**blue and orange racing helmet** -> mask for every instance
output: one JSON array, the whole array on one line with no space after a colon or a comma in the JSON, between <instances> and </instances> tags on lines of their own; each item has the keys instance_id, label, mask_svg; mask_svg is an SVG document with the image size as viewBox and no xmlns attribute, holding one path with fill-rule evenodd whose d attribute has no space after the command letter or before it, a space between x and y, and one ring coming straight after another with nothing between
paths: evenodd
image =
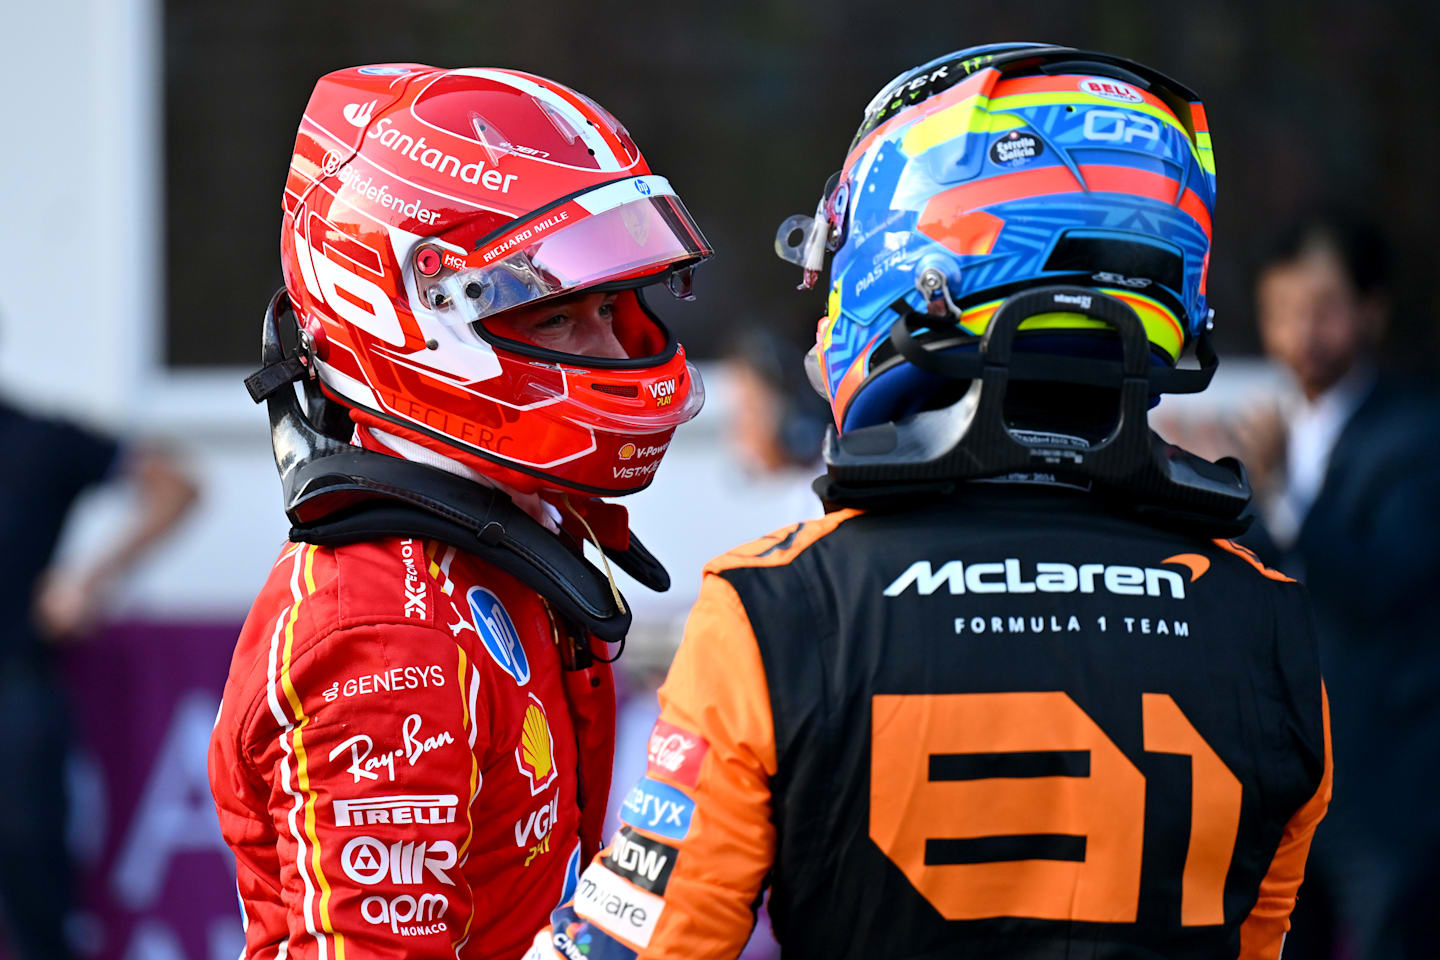
<instances>
[{"instance_id":1,"label":"blue and orange racing helmet","mask_svg":"<svg viewBox=\"0 0 1440 960\"><path fill-rule=\"evenodd\" d=\"M1170 367L1210 321L1205 295L1216 173L1205 112L1195 93L1157 71L1114 55L1028 42L975 47L938 57L893 79L870 102L840 171L829 180L814 217L794 216L781 225L776 252L805 269L805 287L817 282L830 252L828 310L819 325L810 371L842 431L894 419L914 407L935 384L934 376L899 357L888 336L897 318L908 318L911 334L959 350L982 336L1001 302L1031 287L1065 285L1097 289L1132 308L1145 326L1154 363ZM1055 352L1102 356L1105 323L1077 312L1051 311L1025 319L1020 331Z\"/></svg>"}]
</instances>

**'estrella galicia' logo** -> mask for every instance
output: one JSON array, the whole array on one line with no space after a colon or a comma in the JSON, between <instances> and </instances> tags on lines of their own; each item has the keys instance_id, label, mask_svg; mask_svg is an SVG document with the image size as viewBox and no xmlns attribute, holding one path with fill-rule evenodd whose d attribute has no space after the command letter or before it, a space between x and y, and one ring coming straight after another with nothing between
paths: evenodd
<instances>
[{"instance_id":1,"label":"'estrella galicia' logo","mask_svg":"<svg viewBox=\"0 0 1440 960\"><path fill-rule=\"evenodd\" d=\"M995 141L990 147L989 154L991 161L1001 166L1021 166L1043 153L1044 148L1041 140L1032 133L1012 130Z\"/></svg>"},{"instance_id":2,"label":"'estrella galicia' logo","mask_svg":"<svg viewBox=\"0 0 1440 960\"><path fill-rule=\"evenodd\" d=\"M466 598L480 638L485 648L498 665L522 687L530 680L530 668L515 625L496 595L479 586L473 586L467 591Z\"/></svg>"},{"instance_id":3,"label":"'estrella galicia' logo","mask_svg":"<svg viewBox=\"0 0 1440 960\"><path fill-rule=\"evenodd\" d=\"M642 179L637 179L634 181L637 191L641 194L647 196L651 194L652 189L648 183Z\"/></svg>"}]
</instances>

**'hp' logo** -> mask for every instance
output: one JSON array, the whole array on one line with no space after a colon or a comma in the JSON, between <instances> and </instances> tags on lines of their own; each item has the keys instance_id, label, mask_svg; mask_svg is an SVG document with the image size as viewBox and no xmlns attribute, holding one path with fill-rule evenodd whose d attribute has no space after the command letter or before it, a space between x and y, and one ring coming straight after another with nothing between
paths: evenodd
<instances>
[{"instance_id":1,"label":"'hp' logo","mask_svg":"<svg viewBox=\"0 0 1440 960\"><path fill-rule=\"evenodd\" d=\"M637 191L641 194L647 196L651 194L652 189L648 183L642 179L638 179L634 181Z\"/></svg>"}]
</instances>

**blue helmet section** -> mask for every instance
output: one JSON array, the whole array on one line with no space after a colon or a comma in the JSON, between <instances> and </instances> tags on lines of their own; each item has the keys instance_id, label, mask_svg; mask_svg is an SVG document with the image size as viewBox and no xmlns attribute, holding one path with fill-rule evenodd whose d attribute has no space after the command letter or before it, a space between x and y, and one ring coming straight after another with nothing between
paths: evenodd
<instances>
[{"instance_id":1,"label":"blue helmet section","mask_svg":"<svg viewBox=\"0 0 1440 960\"><path fill-rule=\"evenodd\" d=\"M937 296L916 287L921 273L938 271L962 333L981 335L998 302L1024 287L1060 283L1092 286L1122 298L1141 314L1157 357L1172 364L1209 318L1204 291L1215 190L1214 166L1203 109L1184 88L1168 88L1145 68L1113 58L1044 46L1044 70L1014 65L1016 54L1036 45L1005 44L974 48L937 58L896 78L873 100L838 183L825 202L841 240L831 263L829 311L818 336L828 395L843 430L893 418L912 403L907 393L934 390L929 376L900 363L883 375L894 383L871 382L869 360L902 308L924 313ZM1056 313L1026 326L1081 332L1095 323L1073 315Z\"/></svg>"}]
</instances>

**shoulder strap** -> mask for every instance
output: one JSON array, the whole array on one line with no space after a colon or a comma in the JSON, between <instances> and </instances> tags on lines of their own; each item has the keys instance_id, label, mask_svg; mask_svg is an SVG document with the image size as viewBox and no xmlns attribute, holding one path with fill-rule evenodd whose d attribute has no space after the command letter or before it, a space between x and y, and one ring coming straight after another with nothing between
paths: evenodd
<instances>
[{"instance_id":1,"label":"shoulder strap","mask_svg":"<svg viewBox=\"0 0 1440 960\"><path fill-rule=\"evenodd\" d=\"M556 607L557 611L606 642L621 642L630 628L631 614L617 608L607 579L556 535L550 533L496 491L492 502L482 515L446 515L395 499L375 498L291 527L291 540L333 546L392 536L414 536L438 540L476 556L511 575L533 589Z\"/></svg>"}]
</instances>

